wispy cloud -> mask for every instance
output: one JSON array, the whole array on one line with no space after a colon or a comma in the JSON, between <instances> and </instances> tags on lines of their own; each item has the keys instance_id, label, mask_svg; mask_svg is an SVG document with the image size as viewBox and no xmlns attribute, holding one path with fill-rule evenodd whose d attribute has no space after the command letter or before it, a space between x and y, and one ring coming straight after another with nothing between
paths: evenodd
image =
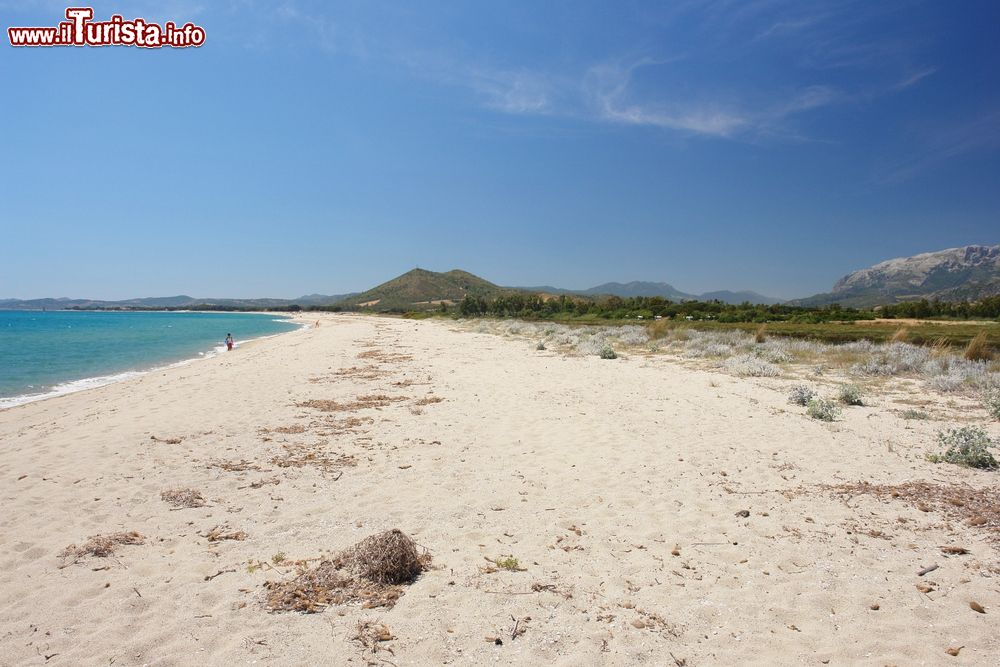
<instances>
[{"instance_id":1,"label":"wispy cloud","mask_svg":"<svg viewBox=\"0 0 1000 667\"><path fill-rule=\"evenodd\" d=\"M754 41L758 41L791 33L796 33L812 26L822 19L819 15L797 19L781 20L775 22L767 28L760 32L754 37Z\"/></svg>"},{"instance_id":2,"label":"wispy cloud","mask_svg":"<svg viewBox=\"0 0 1000 667\"><path fill-rule=\"evenodd\" d=\"M874 181L885 184L895 184L905 182L955 159L1000 150L1000 109L994 109L966 121L931 131L916 139L918 148L905 158L885 165L876 172Z\"/></svg>"},{"instance_id":3,"label":"wispy cloud","mask_svg":"<svg viewBox=\"0 0 1000 667\"><path fill-rule=\"evenodd\" d=\"M833 87L817 85L797 90L765 105L756 107L749 103L717 102L703 99L699 102L660 100L636 101L630 93L633 72L640 67L661 64L647 59L626 67L605 64L593 67L587 73L584 87L598 120L635 125L644 125L708 136L729 138L746 135L763 134L778 137L781 123L791 116L832 104L841 99L839 94Z\"/></svg>"},{"instance_id":4,"label":"wispy cloud","mask_svg":"<svg viewBox=\"0 0 1000 667\"><path fill-rule=\"evenodd\" d=\"M893 91L901 91L915 85L916 84L925 78L934 74L938 71L938 67L931 67L919 71L904 78L891 87Z\"/></svg>"},{"instance_id":5,"label":"wispy cloud","mask_svg":"<svg viewBox=\"0 0 1000 667\"><path fill-rule=\"evenodd\" d=\"M739 114L709 104L695 105L683 105L664 103L657 104L643 103L630 100L629 90L633 72L640 67L655 64L653 60L645 59L626 67L608 64L598 65L589 69L584 79L583 90L589 101L597 120L634 125L646 125L672 130L679 130L720 137L730 136L747 123Z\"/></svg>"},{"instance_id":6,"label":"wispy cloud","mask_svg":"<svg viewBox=\"0 0 1000 667\"><path fill-rule=\"evenodd\" d=\"M487 107L501 112L514 114L548 113L552 108L553 85L545 76L525 70L515 71L492 70L481 68L468 68L465 72L469 86L479 94Z\"/></svg>"}]
</instances>

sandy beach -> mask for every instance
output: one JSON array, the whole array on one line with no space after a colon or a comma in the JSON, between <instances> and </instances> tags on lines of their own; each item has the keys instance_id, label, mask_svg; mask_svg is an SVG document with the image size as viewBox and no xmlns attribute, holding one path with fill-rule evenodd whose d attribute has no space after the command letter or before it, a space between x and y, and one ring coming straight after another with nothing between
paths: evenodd
<instances>
[{"instance_id":1,"label":"sandy beach","mask_svg":"<svg viewBox=\"0 0 1000 667\"><path fill-rule=\"evenodd\" d=\"M978 490L996 487L996 473L927 462L938 429L974 418L962 401L940 401L913 384L910 393L948 413L946 420L904 420L897 412L906 399L905 383L827 424L788 404L788 378L742 378L656 354L626 353L613 360L537 349L529 339L474 332L452 322L325 314L302 318L321 325L245 345L227 354L111 385L0 411L0 665L606 664L691 665L755 664L984 665L1000 661L1000 561L996 531L964 520L958 506L846 489L860 482L894 486L919 481ZM317 559L393 527L407 533L430 557L430 565L389 609L335 604L313 614L268 611L265 582L289 580ZM142 543L121 545L112 556L60 556L69 545L121 531L137 531ZM393 638L371 644L355 638L364 622L384 624ZM205 504L179 508L160 495L178 489L196 490Z\"/></svg>"}]
</instances>

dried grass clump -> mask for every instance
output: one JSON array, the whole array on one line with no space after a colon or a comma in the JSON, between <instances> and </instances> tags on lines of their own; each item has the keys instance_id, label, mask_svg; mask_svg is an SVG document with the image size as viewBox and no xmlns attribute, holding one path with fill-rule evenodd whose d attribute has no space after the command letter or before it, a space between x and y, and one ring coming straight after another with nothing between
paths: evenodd
<instances>
[{"instance_id":1,"label":"dried grass clump","mask_svg":"<svg viewBox=\"0 0 1000 667\"><path fill-rule=\"evenodd\" d=\"M761 344L765 343L767 339L766 330L766 324L761 324L756 331L754 335L754 339L757 344Z\"/></svg>"},{"instance_id":2,"label":"dried grass clump","mask_svg":"<svg viewBox=\"0 0 1000 667\"><path fill-rule=\"evenodd\" d=\"M338 604L359 603L365 608L383 607L391 608L403 593L401 585L412 581L429 565L430 556L419 552L413 540L396 528L364 539L359 543L319 563L315 568L303 571L292 580L265 583L268 590L266 605L271 611L296 611L306 613L320 612L330 605Z\"/></svg>"},{"instance_id":3,"label":"dried grass clump","mask_svg":"<svg viewBox=\"0 0 1000 667\"><path fill-rule=\"evenodd\" d=\"M62 559L70 559L69 565L75 563L88 556L100 557L104 558L113 555L119 546L126 545L140 545L144 543L145 537L134 530L126 532L120 532L104 535L96 535L89 537L87 541L81 545L72 544L66 547L59 555Z\"/></svg>"},{"instance_id":4,"label":"dried grass clump","mask_svg":"<svg viewBox=\"0 0 1000 667\"><path fill-rule=\"evenodd\" d=\"M186 488L177 488L161 492L161 499L177 508L192 508L201 507L206 504L204 498L197 490Z\"/></svg>"},{"instance_id":5,"label":"dried grass clump","mask_svg":"<svg viewBox=\"0 0 1000 667\"><path fill-rule=\"evenodd\" d=\"M985 331L980 331L969 343L964 352L964 357L970 361L990 361L993 357Z\"/></svg>"},{"instance_id":6,"label":"dried grass clump","mask_svg":"<svg viewBox=\"0 0 1000 667\"><path fill-rule=\"evenodd\" d=\"M906 327L901 327L896 330L890 340L891 343L906 343L909 335L909 329Z\"/></svg>"},{"instance_id":7,"label":"dried grass clump","mask_svg":"<svg viewBox=\"0 0 1000 667\"><path fill-rule=\"evenodd\" d=\"M913 481L898 485L884 485L859 482L826 487L836 493L843 495L870 495L880 499L897 499L907 501L922 511L937 510L954 520L991 532L994 540L1000 541L1000 487L978 489L967 486L944 484L937 484L924 481Z\"/></svg>"}]
</instances>

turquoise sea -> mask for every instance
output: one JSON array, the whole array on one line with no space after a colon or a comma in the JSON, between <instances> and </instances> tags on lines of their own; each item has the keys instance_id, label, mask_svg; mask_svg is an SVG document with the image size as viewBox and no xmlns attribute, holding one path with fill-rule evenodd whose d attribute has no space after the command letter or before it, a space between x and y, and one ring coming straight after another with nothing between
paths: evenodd
<instances>
[{"instance_id":1,"label":"turquoise sea","mask_svg":"<svg viewBox=\"0 0 1000 667\"><path fill-rule=\"evenodd\" d=\"M62 393L109 383L149 369L223 352L226 333L232 333L237 345L250 339L290 331L299 327L289 320L266 314L178 312L4 311L0 311L0 409L49 394Z\"/></svg>"}]
</instances>

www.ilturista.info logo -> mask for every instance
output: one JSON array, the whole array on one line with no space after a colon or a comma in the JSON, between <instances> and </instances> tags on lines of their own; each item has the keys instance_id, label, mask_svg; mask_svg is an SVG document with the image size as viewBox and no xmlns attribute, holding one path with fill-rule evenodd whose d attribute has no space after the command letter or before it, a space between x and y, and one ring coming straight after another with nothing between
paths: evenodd
<instances>
[{"instance_id":1,"label":"www.ilturista.info logo","mask_svg":"<svg viewBox=\"0 0 1000 667\"><path fill-rule=\"evenodd\" d=\"M94 46L133 46L145 48L171 47L175 48L198 47L205 43L206 35L205 29L189 22L180 27L170 20L163 25L147 22L141 18L126 20L120 15L112 15L109 21L92 21L94 14L93 9L88 7L72 7L65 10L66 21L61 21L57 27L9 27L8 32L10 44L15 47Z\"/></svg>"}]
</instances>

